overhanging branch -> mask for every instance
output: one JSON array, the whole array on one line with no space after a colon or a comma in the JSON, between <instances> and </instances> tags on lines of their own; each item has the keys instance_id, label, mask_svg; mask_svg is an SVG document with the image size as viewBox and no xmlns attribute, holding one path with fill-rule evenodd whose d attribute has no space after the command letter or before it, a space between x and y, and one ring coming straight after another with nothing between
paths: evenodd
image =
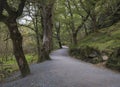
<instances>
[{"instance_id":1,"label":"overhanging branch","mask_svg":"<svg viewBox=\"0 0 120 87\"><path fill-rule=\"evenodd\" d=\"M17 12L17 16L16 14L17 17L21 16L26 2L26 0L20 0L22 2L20 2Z\"/></svg>"},{"instance_id":2,"label":"overhanging branch","mask_svg":"<svg viewBox=\"0 0 120 87\"><path fill-rule=\"evenodd\" d=\"M84 19L83 19L81 24L80 24L75 32L76 33L80 32L79 31L83 26L88 19L90 15L90 11Z\"/></svg>"}]
</instances>

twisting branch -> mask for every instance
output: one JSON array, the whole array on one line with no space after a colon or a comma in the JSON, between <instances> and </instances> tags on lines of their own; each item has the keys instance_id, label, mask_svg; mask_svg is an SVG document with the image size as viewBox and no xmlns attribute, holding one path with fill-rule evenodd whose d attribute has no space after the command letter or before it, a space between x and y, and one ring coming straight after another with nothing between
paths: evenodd
<instances>
[{"instance_id":1,"label":"twisting branch","mask_svg":"<svg viewBox=\"0 0 120 87\"><path fill-rule=\"evenodd\" d=\"M19 5L17 12L16 18L17 17L21 16L26 2L26 0L20 0L21 2Z\"/></svg>"},{"instance_id":2,"label":"twisting branch","mask_svg":"<svg viewBox=\"0 0 120 87\"><path fill-rule=\"evenodd\" d=\"M79 32L79 31L83 26L88 19L90 15L90 11L87 15L82 21L81 26L80 24L75 32L77 32L75 33Z\"/></svg>"}]
</instances>

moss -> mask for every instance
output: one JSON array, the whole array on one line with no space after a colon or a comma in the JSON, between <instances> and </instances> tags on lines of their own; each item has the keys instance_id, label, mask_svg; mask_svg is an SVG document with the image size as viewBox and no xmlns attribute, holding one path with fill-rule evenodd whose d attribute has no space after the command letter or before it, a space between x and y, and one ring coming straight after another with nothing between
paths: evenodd
<instances>
[{"instance_id":1,"label":"moss","mask_svg":"<svg viewBox=\"0 0 120 87\"><path fill-rule=\"evenodd\" d=\"M0 81L5 78L9 76L13 73L19 70L17 63L15 59L16 58L10 58L12 57L8 58L8 60L6 61L2 61L2 58L0 58L0 64L1 62L0 69L0 76L3 78L1 79L0 77ZM29 54L27 54L25 55L27 60L29 64L33 63L37 61L37 55ZM22 76L25 76L28 72L29 74L29 70L24 73L26 74ZM1 72L2 72L2 73L1 74Z\"/></svg>"},{"instance_id":2,"label":"moss","mask_svg":"<svg viewBox=\"0 0 120 87\"><path fill-rule=\"evenodd\" d=\"M120 48L116 48L112 54L111 54L109 59L108 60L106 64L106 66L112 69L114 69L120 71Z\"/></svg>"},{"instance_id":3,"label":"moss","mask_svg":"<svg viewBox=\"0 0 120 87\"><path fill-rule=\"evenodd\" d=\"M30 54L26 54L25 57L26 57L27 61L29 64L37 62L37 55Z\"/></svg>"},{"instance_id":4,"label":"moss","mask_svg":"<svg viewBox=\"0 0 120 87\"><path fill-rule=\"evenodd\" d=\"M82 46L89 46L95 48L96 48L100 51L102 52L102 51L106 52L105 51L111 54L111 52L112 52L114 48L116 48L120 47L120 22L119 22L115 24L110 27L101 29L97 32L95 33L91 33L90 35L86 36L83 38L81 39L80 37L80 42L79 42L77 47L75 48L79 47L78 48Z\"/></svg>"},{"instance_id":5,"label":"moss","mask_svg":"<svg viewBox=\"0 0 120 87\"><path fill-rule=\"evenodd\" d=\"M83 46L79 48L71 48L70 51L71 56L73 56L77 58L87 62L94 63L95 64L103 61L100 53L97 49L87 46Z\"/></svg>"},{"instance_id":6,"label":"moss","mask_svg":"<svg viewBox=\"0 0 120 87\"><path fill-rule=\"evenodd\" d=\"M120 70L120 56L116 56L116 52L117 54L116 49L117 51L119 47L120 49L120 22L117 23L109 27L101 29L98 32L92 33L88 35L83 38L79 38L78 41L78 45L76 46L70 46L70 51L71 55L77 57L79 59L83 60L87 62L96 63L102 62L103 61L100 54L99 56L100 57L89 58L88 55L93 51L91 50L95 50L98 54L102 53L101 54L104 54L110 57L107 63L107 67L114 69Z\"/></svg>"}]
</instances>

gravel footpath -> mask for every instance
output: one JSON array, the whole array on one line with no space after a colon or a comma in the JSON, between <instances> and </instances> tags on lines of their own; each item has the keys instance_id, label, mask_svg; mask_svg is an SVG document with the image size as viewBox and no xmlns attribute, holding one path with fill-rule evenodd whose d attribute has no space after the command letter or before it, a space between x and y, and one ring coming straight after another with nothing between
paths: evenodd
<instances>
[{"instance_id":1,"label":"gravel footpath","mask_svg":"<svg viewBox=\"0 0 120 87\"><path fill-rule=\"evenodd\" d=\"M66 48L62 48L64 49L55 50L57 51L52 52L50 56L51 56L52 60L51 61L47 61L39 64L34 64L30 66L31 70L31 74L28 76L24 78L19 79L15 81L5 83L1 84L0 83L0 87L120 87L120 74L118 73L113 72L107 69L100 68L88 63L82 62L69 56L68 55L68 49Z\"/></svg>"}]
</instances>

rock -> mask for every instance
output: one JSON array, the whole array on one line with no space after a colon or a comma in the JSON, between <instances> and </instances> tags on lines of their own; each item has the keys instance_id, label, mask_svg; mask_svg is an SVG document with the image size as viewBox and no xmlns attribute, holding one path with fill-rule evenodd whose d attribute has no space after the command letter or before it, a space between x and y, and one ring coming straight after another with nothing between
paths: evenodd
<instances>
[{"instance_id":1,"label":"rock","mask_svg":"<svg viewBox=\"0 0 120 87\"><path fill-rule=\"evenodd\" d=\"M107 55L103 55L102 57L104 61L108 60L109 57Z\"/></svg>"},{"instance_id":2,"label":"rock","mask_svg":"<svg viewBox=\"0 0 120 87\"><path fill-rule=\"evenodd\" d=\"M98 56L97 52L93 51L95 52L92 52L91 55L90 53L88 57L90 58L94 58Z\"/></svg>"}]
</instances>

